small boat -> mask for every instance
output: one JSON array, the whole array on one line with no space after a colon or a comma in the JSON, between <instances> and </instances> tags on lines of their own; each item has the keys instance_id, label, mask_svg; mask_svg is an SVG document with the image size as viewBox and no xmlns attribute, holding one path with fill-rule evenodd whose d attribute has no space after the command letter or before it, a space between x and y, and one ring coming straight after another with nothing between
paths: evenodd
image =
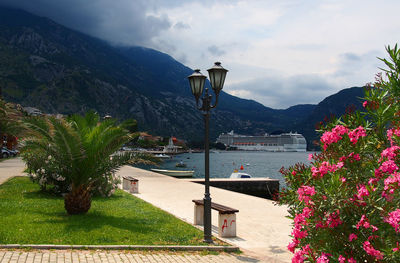
<instances>
[{"instance_id":1,"label":"small boat","mask_svg":"<svg viewBox=\"0 0 400 263\"><path fill-rule=\"evenodd\" d=\"M178 164L177 162L175 166L178 167L186 168L188 166L182 161L181 160Z\"/></svg>"},{"instance_id":2,"label":"small boat","mask_svg":"<svg viewBox=\"0 0 400 263\"><path fill-rule=\"evenodd\" d=\"M231 179L246 178L251 178L251 175L250 175L246 173L234 171L230 176Z\"/></svg>"},{"instance_id":3,"label":"small boat","mask_svg":"<svg viewBox=\"0 0 400 263\"><path fill-rule=\"evenodd\" d=\"M150 169L151 171L166 175L175 177L180 178L190 178L193 176L194 172L194 170L173 170L155 169Z\"/></svg>"},{"instance_id":4,"label":"small boat","mask_svg":"<svg viewBox=\"0 0 400 263\"><path fill-rule=\"evenodd\" d=\"M164 159L168 159L172 157L171 156L164 154L156 154L155 157Z\"/></svg>"}]
</instances>

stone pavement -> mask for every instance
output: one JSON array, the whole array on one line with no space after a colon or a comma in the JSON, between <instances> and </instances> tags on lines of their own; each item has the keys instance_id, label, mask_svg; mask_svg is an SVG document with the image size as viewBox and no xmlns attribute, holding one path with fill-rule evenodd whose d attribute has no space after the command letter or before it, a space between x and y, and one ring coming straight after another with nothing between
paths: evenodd
<instances>
[{"instance_id":1,"label":"stone pavement","mask_svg":"<svg viewBox=\"0 0 400 263\"><path fill-rule=\"evenodd\" d=\"M24 164L21 160L20 158L9 158L11 159L3 160L0 164L0 184L1 184L9 178L15 176L21 176L23 173L24 168Z\"/></svg>"},{"instance_id":2,"label":"stone pavement","mask_svg":"<svg viewBox=\"0 0 400 263\"><path fill-rule=\"evenodd\" d=\"M223 240L239 247L247 255L255 257L264 262L290 262L292 255L286 248L290 241L291 221L284 216L288 215L286 206L277 206L270 200L265 199L212 187L210 187L210 192L213 203L214 202L240 210L236 216L237 238L225 238ZM164 210L189 223L193 224L194 212L194 208L193 199L202 199L204 195L204 185L191 182L187 180L178 179L149 171L128 166L123 166L118 173L121 176L131 176L139 180L139 193L134 195ZM212 209L212 230L214 236L218 236L218 212Z\"/></svg>"},{"instance_id":3,"label":"stone pavement","mask_svg":"<svg viewBox=\"0 0 400 263\"><path fill-rule=\"evenodd\" d=\"M193 263L197 262L202 263L215 263L224 262L229 263L252 262L259 262L259 261L239 255L233 254L221 253L216 255L184 252L162 252L118 251L101 251L97 250L93 251L83 250L35 250L31 251L27 250L0 250L0 263L143 263L178 263L189 262Z\"/></svg>"}]
</instances>

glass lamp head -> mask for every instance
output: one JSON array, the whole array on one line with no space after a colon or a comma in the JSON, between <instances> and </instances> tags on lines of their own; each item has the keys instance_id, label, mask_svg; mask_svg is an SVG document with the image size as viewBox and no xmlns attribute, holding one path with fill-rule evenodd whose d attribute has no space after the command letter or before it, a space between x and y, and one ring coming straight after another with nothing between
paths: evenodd
<instances>
[{"instance_id":1,"label":"glass lamp head","mask_svg":"<svg viewBox=\"0 0 400 263\"><path fill-rule=\"evenodd\" d=\"M214 91L217 96L219 93L223 88L224 83L226 75L228 71L224 68L222 67L220 62L215 62L214 66L211 68L206 71L208 71L210 80L211 86Z\"/></svg>"},{"instance_id":2,"label":"glass lamp head","mask_svg":"<svg viewBox=\"0 0 400 263\"><path fill-rule=\"evenodd\" d=\"M196 99L196 101L198 101L203 92L206 76L202 75L199 69L196 69L188 78L189 80L190 86L192 93Z\"/></svg>"}]
</instances>

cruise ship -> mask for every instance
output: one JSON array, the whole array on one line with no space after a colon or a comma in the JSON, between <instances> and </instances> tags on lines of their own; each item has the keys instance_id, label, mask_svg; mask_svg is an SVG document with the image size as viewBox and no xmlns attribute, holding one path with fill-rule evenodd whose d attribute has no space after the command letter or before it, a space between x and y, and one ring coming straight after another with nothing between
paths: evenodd
<instances>
[{"instance_id":1,"label":"cruise ship","mask_svg":"<svg viewBox=\"0 0 400 263\"><path fill-rule=\"evenodd\" d=\"M232 131L228 133L221 133L217 139L217 143L223 143L225 146L237 149L237 150L256 151L286 152L305 152L307 145L306 140L303 135L296 133L283 133L279 135L272 135L266 134L262 136L249 136L236 134Z\"/></svg>"}]
</instances>

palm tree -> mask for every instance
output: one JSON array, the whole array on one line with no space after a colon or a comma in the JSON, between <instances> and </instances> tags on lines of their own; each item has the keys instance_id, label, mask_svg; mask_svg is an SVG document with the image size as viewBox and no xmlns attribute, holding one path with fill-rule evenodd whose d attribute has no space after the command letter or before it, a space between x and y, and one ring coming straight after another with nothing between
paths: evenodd
<instances>
[{"instance_id":1,"label":"palm tree","mask_svg":"<svg viewBox=\"0 0 400 263\"><path fill-rule=\"evenodd\" d=\"M38 151L47 155L57 176L64 179L70 183L70 191L65 195L64 200L65 208L68 214L78 214L85 213L90 209L91 203L91 194L93 189L102 181L106 180L122 166L129 163L142 162L151 159L146 156L129 153L115 154L122 145L130 140L130 136L129 131L117 125L114 120L108 119L101 122L98 114L92 111L87 113L84 117L77 115L73 115L66 120L58 119L51 117L47 119L43 118L29 118L24 121L31 130L31 136L25 140L25 145L22 151L33 152Z\"/></svg>"}]
</instances>

